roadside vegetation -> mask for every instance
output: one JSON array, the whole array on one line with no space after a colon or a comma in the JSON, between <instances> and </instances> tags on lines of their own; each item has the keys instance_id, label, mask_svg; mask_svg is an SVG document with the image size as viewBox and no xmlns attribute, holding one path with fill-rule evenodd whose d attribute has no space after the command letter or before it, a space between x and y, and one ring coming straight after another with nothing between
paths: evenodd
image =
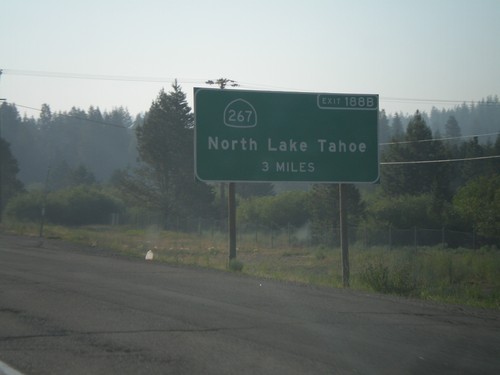
<instances>
[{"instance_id":1,"label":"roadside vegetation","mask_svg":"<svg viewBox=\"0 0 500 375\"><path fill-rule=\"evenodd\" d=\"M68 227L47 225L44 230L46 239L50 241L70 241L104 253L111 250L122 255L144 260L147 250L153 250L155 262L163 262L174 265L184 265L227 270L266 279L272 279L328 287L342 287L342 275L340 249L323 246L279 247L256 247L252 240L238 242L237 259L228 262L227 239L225 233L184 233L160 230L156 227L141 229L113 226ZM399 248L375 247L365 248L359 244L353 244L350 249L350 285L352 289L378 292L441 302L488 308L500 309L500 252L496 247L486 246L476 250L461 248L451 249L439 247L403 247ZM26 222L4 224L2 230L6 232L37 237L40 225Z\"/></svg>"}]
</instances>

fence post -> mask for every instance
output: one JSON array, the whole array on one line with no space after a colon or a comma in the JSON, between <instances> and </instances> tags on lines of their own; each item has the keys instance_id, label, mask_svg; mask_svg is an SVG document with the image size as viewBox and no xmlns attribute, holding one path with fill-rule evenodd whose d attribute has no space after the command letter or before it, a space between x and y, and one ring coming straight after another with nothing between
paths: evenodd
<instances>
[{"instance_id":1,"label":"fence post","mask_svg":"<svg viewBox=\"0 0 500 375\"><path fill-rule=\"evenodd\" d=\"M416 252L417 250L418 241L417 236L417 226L415 226L414 229L414 246Z\"/></svg>"},{"instance_id":2,"label":"fence post","mask_svg":"<svg viewBox=\"0 0 500 375\"><path fill-rule=\"evenodd\" d=\"M392 250L392 224L390 224L389 227L389 250Z\"/></svg>"}]
</instances>

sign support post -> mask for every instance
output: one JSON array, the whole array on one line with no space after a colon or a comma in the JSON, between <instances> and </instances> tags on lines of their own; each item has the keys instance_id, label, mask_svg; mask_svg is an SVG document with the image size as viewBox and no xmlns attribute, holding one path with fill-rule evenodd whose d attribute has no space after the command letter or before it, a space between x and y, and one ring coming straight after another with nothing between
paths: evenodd
<instances>
[{"instance_id":1,"label":"sign support post","mask_svg":"<svg viewBox=\"0 0 500 375\"><path fill-rule=\"evenodd\" d=\"M231 181L228 185L228 214L229 236L229 261L236 258L236 212L235 189L235 183Z\"/></svg>"},{"instance_id":2,"label":"sign support post","mask_svg":"<svg viewBox=\"0 0 500 375\"><path fill-rule=\"evenodd\" d=\"M340 221L340 233L342 268L342 275L343 287L349 287L350 272L349 261L348 236L347 204L347 193L346 184L339 184L339 199Z\"/></svg>"}]
</instances>

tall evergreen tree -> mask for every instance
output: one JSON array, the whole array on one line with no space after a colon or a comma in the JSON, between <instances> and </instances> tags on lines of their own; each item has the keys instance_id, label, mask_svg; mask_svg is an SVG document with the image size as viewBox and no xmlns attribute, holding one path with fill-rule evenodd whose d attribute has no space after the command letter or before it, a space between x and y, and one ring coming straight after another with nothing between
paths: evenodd
<instances>
[{"instance_id":1,"label":"tall evergreen tree","mask_svg":"<svg viewBox=\"0 0 500 375\"><path fill-rule=\"evenodd\" d=\"M149 196L157 201L155 204L166 218L170 216L183 217L202 214L202 212L207 210L213 198L210 188L205 184L194 179L194 118L181 87L175 82L172 86L173 90L167 94L163 89L152 104L143 124L136 127L139 157L148 166L142 170L141 174L149 179L149 185L155 187L156 194Z\"/></svg>"},{"instance_id":2,"label":"tall evergreen tree","mask_svg":"<svg viewBox=\"0 0 500 375\"><path fill-rule=\"evenodd\" d=\"M401 141L404 137L404 132L403 125L401 119L401 117L396 113L393 118L392 123L392 139L396 141Z\"/></svg>"},{"instance_id":3,"label":"tall evergreen tree","mask_svg":"<svg viewBox=\"0 0 500 375\"><path fill-rule=\"evenodd\" d=\"M42 104L41 109L41 110L38 122L38 126L42 129L46 129L50 124L52 120L52 112L49 105L47 104Z\"/></svg>"},{"instance_id":4,"label":"tall evergreen tree","mask_svg":"<svg viewBox=\"0 0 500 375\"><path fill-rule=\"evenodd\" d=\"M442 198L448 197L448 171L446 166L438 163L418 163L424 161L428 161L444 159L446 155L442 142L432 140L432 131L426 124L418 110L410 121L407 127L404 143L400 143L392 144L382 157L383 161L388 161L407 162L407 164L397 165L387 165L382 171L382 186L385 192L390 195L396 195L409 194L413 195L431 192L433 192Z\"/></svg>"},{"instance_id":5,"label":"tall evergreen tree","mask_svg":"<svg viewBox=\"0 0 500 375\"><path fill-rule=\"evenodd\" d=\"M478 161L471 160L469 161L464 161L461 165L461 169L462 185L482 175L483 173L483 165L485 164ZM484 148L479 142L478 137L474 137L461 145L460 151L463 158L475 158L484 156Z\"/></svg>"},{"instance_id":6,"label":"tall evergreen tree","mask_svg":"<svg viewBox=\"0 0 500 375\"><path fill-rule=\"evenodd\" d=\"M92 185L96 183L96 179L94 175L84 164L74 168L70 167L64 160L56 164L50 166L48 184L47 186L49 190L54 191L81 185Z\"/></svg>"},{"instance_id":7,"label":"tall evergreen tree","mask_svg":"<svg viewBox=\"0 0 500 375\"><path fill-rule=\"evenodd\" d=\"M455 117L455 116L451 115L448 119L445 125L445 137L449 138L451 137L455 138L456 137L460 137L461 135L461 130Z\"/></svg>"},{"instance_id":8,"label":"tall evergreen tree","mask_svg":"<svg viewBox=\"0 0 500 375\"><path fill-rule=\"evenodd\" d=\"M382 142L386 142L390 140L390 132L389 121L386 114L385 110L381 110L379 113L378 119L379 131L379 141Z\"/></svg>"}]
</instances>

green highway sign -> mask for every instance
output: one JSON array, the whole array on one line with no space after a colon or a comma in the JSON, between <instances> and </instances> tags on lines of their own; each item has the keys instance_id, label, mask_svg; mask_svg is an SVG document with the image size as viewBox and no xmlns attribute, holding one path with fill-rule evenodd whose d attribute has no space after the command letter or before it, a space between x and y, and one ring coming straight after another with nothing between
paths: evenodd
<instances>
[{"instance_id":1,"label":"green highway sign","mask_svg":"<svg viewBox=\"0 0 500 375\"><path fill-rule=\"evenodd\" d=\"M209 89L194 88L195 129L195 173L198 178L205 181L254 182L292 181L311 182L342 182L349 183L376 182L379 176L378 129L378 95L366 94L327 94Z\"/></svg>"}]
</instances>

